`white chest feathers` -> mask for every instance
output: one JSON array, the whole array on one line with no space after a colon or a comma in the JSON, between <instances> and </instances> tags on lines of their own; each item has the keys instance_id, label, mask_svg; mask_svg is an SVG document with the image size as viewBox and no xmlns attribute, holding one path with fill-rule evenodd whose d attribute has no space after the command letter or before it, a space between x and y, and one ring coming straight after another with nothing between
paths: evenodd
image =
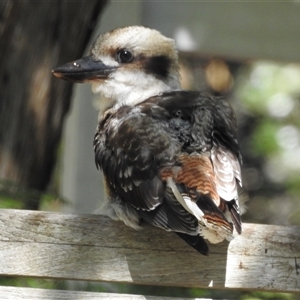
<instances>
[{"instance_id":1,"label":"white chest feathers","mask_svg":"<svg viewBox=\"0 0 300 300\"><path fill-rule=\"evenodd\" d=\"M114 73L104 82L96 82L92 83L92 89L94 93L100 93L103 98L105 98L108 106L112 106L117 109L123 105L128 105L132 106L137 104L150 97L173 90L180 89L179 79L175 77L174 78L170 77L167 83L154 77L153 75L137 70L133 72L132 70L124 70L124 69Z\"/></svg>"}]
</instances>

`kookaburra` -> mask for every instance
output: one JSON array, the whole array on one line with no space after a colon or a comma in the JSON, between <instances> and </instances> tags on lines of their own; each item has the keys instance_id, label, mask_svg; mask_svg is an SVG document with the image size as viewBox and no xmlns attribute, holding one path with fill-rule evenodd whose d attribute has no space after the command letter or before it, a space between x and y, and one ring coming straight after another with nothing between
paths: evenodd
<instances>
[{"instance_id":1,"label":"kookaburra","mask_svg":"<svg viewBox=\"0 0 300 300\"><path fill-rule=\"evenodd\" d=\"M201 92L182 90L180 83L178 54L173 40L164 36L160 32L140 26L131 26L113 30L98 37L92 47L88 56L56 68L53 72L56 77L75 82L91 82L93 92L102 95L102 105L99 124L94 139L94 145L96 165L103 170L108 196L109 204L113 212L112 217L116 217L132 228L138 228L142 220L168 231L175 232L200 253L208 255L208 247L205 240L214 243L232 239L235 231L240 234L242 230L238 199L238 187L241 183L241 157L236 136L236 120L232 109L223 100Z\"/></svg>"}]
</instances>

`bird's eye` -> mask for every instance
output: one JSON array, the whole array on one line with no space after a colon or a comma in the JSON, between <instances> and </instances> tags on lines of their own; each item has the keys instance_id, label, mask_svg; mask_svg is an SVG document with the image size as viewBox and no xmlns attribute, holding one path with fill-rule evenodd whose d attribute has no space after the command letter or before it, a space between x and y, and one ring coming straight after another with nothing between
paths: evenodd
<instances>
[{"instance_id":1,"label":"bird's eye","mask_svg":"<svg viewBox=\"0 0 300 300\"><path fill-rule=\"evenodd\" d=\"M123 49L118 52L118 58L119 62L124 63L128 63L133 60L133 55L130 51Z\"/></svg>"}]
</instances>

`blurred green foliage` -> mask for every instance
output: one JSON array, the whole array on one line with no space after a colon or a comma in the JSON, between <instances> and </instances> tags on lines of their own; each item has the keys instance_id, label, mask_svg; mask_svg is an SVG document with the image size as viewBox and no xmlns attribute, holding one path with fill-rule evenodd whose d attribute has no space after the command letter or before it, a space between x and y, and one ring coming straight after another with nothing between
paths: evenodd
<instances>
[{"instance_id":1,"label":"blurred green foliage","mask_svg":"<svg viewBox=\"0 0 300 300\"><path fill-rule=\"evenodd\" d=\"M36 288L55 289L57 289L57 283L55 280L45 279L38 279L22 277L23 278L11 277L1 277L0 280L0 285L5 286L27 287Z\"/></svg>"},{"instance_id":2,"label":"blurred green foliage","mask_svg":"<svg viewBox=\"0 0 300 300\"><path fill-rule=\"evenodd\" d=\"M22 209L24 204L24 199L31 199L40 198L40 210L56 211L60 211L62 203L67 203L67 200L63 199L55 190L42 193L34 190L30 190L15 183L7 180L0 179L0 208L5 209Z\"/></svg>"},{"instance_id":3,"label":"blurred green foliage","mask_svg":"<svg viewBox=\"0 0 300 300\"><path fill-rule=\"evenodd\" d=\"M288 293L275 293L257 292L252 292L247 295L245 295L241 297L241 300L294 300L299 299L297 295Z\"/></svg>"},{"instance_id":4,"label":"blurred green foliage","mask_svg":"<svg viewBox=\"0 0 300 300\"><path fill-rule=\"evenodd\" d=\"M259 155L272 155L277 153L280 149L277 143L276 138L276 132L278 131L279 127L280 126L276 123L272 122L263 122L262 120L262 122L258 124L256 130L253 135L251 144L252 148L254 154Z\"/></svg>"},{"instance_id":5,"label":"blurred green foliage","mask_svg":"<svg viewBox=\"0 0 300 300\"><path fill-rule=\"evenodd\" d=\"M300 129L300 66L296 64L289 64L258 61L243 68L236 80L235 92L237 112L241 129L241 136L244 140L244 146L241 150L244 157L244 188L248 191L251 200L247 203L249 210L245 217L248 222L261 222L282 225L300 225L300 210L299 200L300 194ZM257 178L247 177L250 173ZM247 173L247 168L252 170Z\"/></svg>"}]
</instances>

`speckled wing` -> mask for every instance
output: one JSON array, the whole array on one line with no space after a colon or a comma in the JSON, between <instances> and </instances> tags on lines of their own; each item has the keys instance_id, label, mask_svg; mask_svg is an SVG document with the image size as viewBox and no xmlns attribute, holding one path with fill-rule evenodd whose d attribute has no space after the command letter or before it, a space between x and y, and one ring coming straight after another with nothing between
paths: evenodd
<instances>
[{"instance_id":1,"label":"speckled wing","mask_svg":"<svg viewBox=\"0 0 300 300\"><path fill-rule=\"evenodd\" d=\"M176 137L167 133L168 129L168 112L161 108L146 104L140 107L131 108L127 107L122 107L117 113L111 114L107 114L100 124L95 137L95 144L96 162L103 170L107 182L111 189L122 199L136 209L141 217L152 224L168 230L183 231L191 233L194 229L190 229L190 220L184 221L185 216L179 217L177 215L178 209L182 209L178 205L174 207L170 204L164 201L165 189L165 184L159 177L159 168L163 165L174 165L181 147ZM184 215L188 216L187 211Z\"/></svg>"}]
</instances>

